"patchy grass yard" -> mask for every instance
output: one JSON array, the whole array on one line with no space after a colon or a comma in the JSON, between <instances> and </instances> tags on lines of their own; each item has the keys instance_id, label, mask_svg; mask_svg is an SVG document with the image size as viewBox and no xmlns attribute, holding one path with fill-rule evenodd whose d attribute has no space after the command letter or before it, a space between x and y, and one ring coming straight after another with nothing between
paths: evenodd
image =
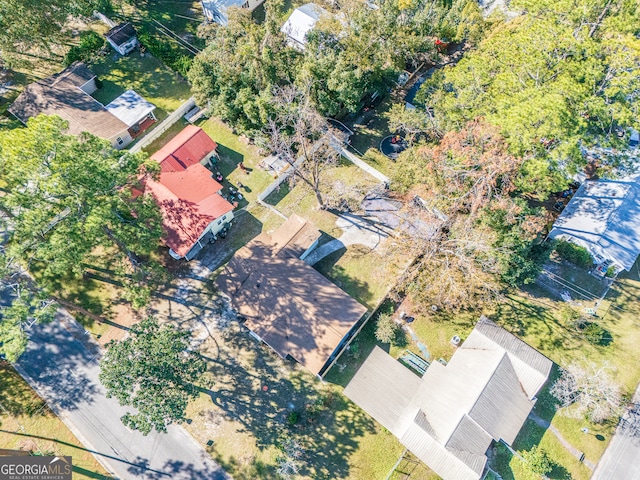
<instances>
[{"instance_id":1,"label":"patchy grass yard","mask_svg":"<svg viewBox=\"0 0 640 480\"><path fill-rule=\"evenodd\" d=\"M188 82L170 70L159 60L148 53L142 58L137 50L126 56L121 56L110 50L108 55L100 57L89 66L102 82L102 88L98 89L93 95L97 100L106 105L128 89L132 89L157 107L154 113L160 122L171 112L175 110L191 96Z\"/></svg>"},{"instance_id":2,"label":"patchy grass yard","mask_svg":"<svg viewBox=\"0 0 640 480\"><path fill-rule=\"evenodd\" d=\"M38 454L68 456L73 456L73 480L98 479L107 479L112 478L61 421L58 417L49 410L45 403L29 386L14 369L7 365L0 363L0 444L4 449L27 450Z\"/></svg>"}]
</instances>

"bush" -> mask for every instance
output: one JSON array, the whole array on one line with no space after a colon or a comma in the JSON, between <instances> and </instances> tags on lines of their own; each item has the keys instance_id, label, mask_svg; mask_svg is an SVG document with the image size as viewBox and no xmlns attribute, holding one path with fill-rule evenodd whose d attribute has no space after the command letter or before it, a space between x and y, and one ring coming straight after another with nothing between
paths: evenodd
<instances>
[{"instance_id":1,"label":"bush","mask_svg":"<svg viewBox=\"0 0 640 480\"><path fill-rule=\"evenodd\" d=\"M90 31L81 34L79 45L71 47L64 60L65 65L68 66L77 61L81 61L85 62L90 61L93 57L105 44L105 39L96 32Z\"/></svg>"},{"instance_id":2,"label":"bush","mask_svg":"<svg viewBox=\"0 0 640 480\"><path fill-rule=\"evenodd\" d=\"M578 266L585 268L590 268L594 262L592 257L586 248L561 240L557 242L555 249L560 257Z\"/></svg>"},{"instance_id":3,"label":"bush","mask_svg":"<svg viewBox=\"0 0 640 480\"><path fill-rule=\"evenodd\" d=\"M298 423L299 419L299 413L295 411L293 411L289 413L287 419L287 423L290 425L294 425Z\"/></svg>"},{"instance_id":4,"label":"bush","mask_svg":"<svg viewBox=\"0 0 640 480\"><path fill-rule=\"evenodd\" d=\"M548 455L544 450L540 449L535 445L531 450L523 452L522 455L526 462L529 470L536 475L544 475L551 472L553 468L553 465Z\"/></svg>"},{"instance_id":5,"label":"bush","mask_svg":"<svg viewBox=\"0 0 640 480\"><path fill-rule=\"evenodd\" d=\"M396 323L389 314L382 314L378 317L375 334L377 340L383 343L390 343L396 339L398 327Z\"/></svg>"},{"instance_id":6,"label":"bush","mask_svg":"<svg viewBox=\"0 0 640 480\"><path fill-rule=\"evenodd\" d=\"M590 322L583 322L579 327L586 340L593 345L607 346L611 342L611 337L609 332L605 329L596 323Z\"/></svg>"},{"instance_id":7,"label":"bush","mask_svg":"<svg viewBox=\"0 0 640 480\"><path fill-rule=\"evenodd\" d=\"M180 48L158 38L151 33L141 28L138 34L138 38L141 44L145 46L151 54L165 63L168 67L186 77L192 63L192 59L189 55L185 55Z\"/></svg>"}]
</instances>

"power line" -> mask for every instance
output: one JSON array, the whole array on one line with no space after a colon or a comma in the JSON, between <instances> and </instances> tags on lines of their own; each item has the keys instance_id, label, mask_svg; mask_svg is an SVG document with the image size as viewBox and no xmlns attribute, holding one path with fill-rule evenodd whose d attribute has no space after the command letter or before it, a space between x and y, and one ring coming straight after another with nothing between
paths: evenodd
<instances>
[{"instance_id":1,"label":"power line","mask_svg":"<svg viewBox=\"0 0 640 480\"><path fill-rule=\"evenodd\" d=\"M185 48L195 55L201 52L198 48L194 46L185 40L170 29L158 21L154 19L152 20L163 29L167 31L170 38L172 37L178 42ZM157 27L161 31L167 35L164 31Z\"/></svg>"}]
</instances>

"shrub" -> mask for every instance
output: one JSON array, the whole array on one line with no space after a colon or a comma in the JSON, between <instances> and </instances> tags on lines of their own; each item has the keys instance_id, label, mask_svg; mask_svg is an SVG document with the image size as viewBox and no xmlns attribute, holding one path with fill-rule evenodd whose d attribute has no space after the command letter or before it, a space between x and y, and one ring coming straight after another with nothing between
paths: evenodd
<instances>
[{"instance_id":1,"label":"shrub","mask_svg":"<svg viewBox=\"0 0 640 480\"><path fill-rule=\"evenodd\" d=\"M68 66L77 61L81 61L85 62L90 61L95 54L105 45L105 39L97 33L92 31L89 31L82 34L78 45L72 47L66 55L64 61L65 65Z\"/></svg>"},{"instance_id":2,"label":"shrub","mask_svg":"<svg viewBox=\"0 0 640 480\"><path fill-rule=\"evenodd\" d=\"M375 334L377 340L383 343L390 343L395 340L397 332L398 326L389 314L382 314L378 317Z\"/></svg>"},{"instance_id":3,"label":"shrub","mask_svg":"<svg viewBox=\"0 0 640 480\"><path fill-rule=\"evenodd\" d=\"M596 323L589 322L585 322L582 327L582 332L586 340L593 345L606 345L610 343L611 338L609 332L602 327Z\"/></svg>"},{"instance_id":4,"label":"shrub","mask_svg":"<svg viewBox=\"0 0 640 480\"><path fill-rule=\"evenodd\" d=\"M593 258L586 248L561 240L557 242L555 249L560 257L574 264L584 268L590 268L593 264Z\"/></svg>"},{"instance_id":5,"label":"shrub","mask_svg":"<svg viewBox=\"0 0 640 480\"><path fill-rule=\"evenodd\" d=\"M297 411L293 411L289 413L287 419L287 423L290 425L294 425L298 423L299 419L299 414Z\"/></svg>"},{"instance_id":6,"label":"shrub","mask_svg":"<svg viewBox=\"0 0 640 480\"><path fill-rule=\"evenodd\" d=\"M522 455L526 462L529 470L536 475L544 475L551 472L553 468L552 463L548 455L544 450L540 449L535 445L531 450L523 452Z\"/></svg>"},{"instance_id":7,"label":"shrub","mask_svg":"<svg viewBox=\"0 0 640 480\"><path fill-rule=\"evenodd\" d=\"M145 46L152 55L161 60L170 68L175 71L186 77L187 73L191 67L192 59L190 56L183 54L180 48L158 38L148 31L141 27L138 36L140 43Z\"/></svg>"}]
</instances>

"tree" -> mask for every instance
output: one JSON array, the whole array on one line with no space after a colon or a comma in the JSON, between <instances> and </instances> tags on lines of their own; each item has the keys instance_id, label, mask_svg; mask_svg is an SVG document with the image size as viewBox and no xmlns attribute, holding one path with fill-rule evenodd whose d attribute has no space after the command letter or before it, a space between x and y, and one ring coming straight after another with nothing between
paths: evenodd
<instances>
[{"instance_id":1,"label":"tree","mask_svg":"<svg viewBox=\"0 0 640 480\"><path fill-rule=\"evenodd\" d=\"M383 343L390 343L394 341L396 337L397 331L399 326L393 319L390 314L381 314L378 318L376 324L376 328L375 335L377 340Z\"/></svg>"},{"instance_id":2,"label":"tree","mask_svg":"<svg viewBox=\"0 0 640 480\"><path fill-rule=\"evenodd\" d=\"M12 259L7 257L2 246L0 254L0 294L9 296L11 300L10 305L0 307L0 358L4 358L10 362L16 362L27 346L27 337L25 331L25 325L41 322L45 323L51 321L54 317L58 306L43 290L39 289Z\"/></svg>"},{"instance_id":3,"label":"tree","mask_svg":"<svg viewBox=\"0 0 640 480\"><path fill-rule=\"evenodd\" d=\"M453 131L446 134L438 145L422 145L410 149L398 158L398 168L392 180L392 187L401 193L411 192L420 196L420 200L414 203L412 216L432 216L425 223L433 225L424 236L413 235L404 243L409 245L410 253L416 260L406 273L407 289L426 306L434 305L451 310L468 308L499 298L503 282L519 283L534 279L545 256L539 255L534 265L528 257L544 222L536 210L529 208L524 201L514 198L516 180L522 160L510 154L505 140L496 128L481 121L468 123L460 132Z\"/></svg>"},{"instance_id":4,"label":"tree","mask_svg":"<svg viewBox=\"0 0 640 480\"><path fill-rule=\"evenodd\" d=\"M157 249L162 232L160 212L153 199L147 196L132 197L132 189L142 171L152 173L158 169L157 163L148 160L144 155L124 153L113 149L109 142L87 134L77 137L64 134L68 124L59 117L42 116L29 120L27 127L0 133L0 178L5 183L4 194L0 199L0 208L11 215L9 220L10 240L7 247L7 254L21 263L28 269L37 268L42 270L44 280L70 274L80 276L88 264L98 264L104 267L114 268L122 274L126 285L134 291L144 291L149 281L157 277L159 271L149 255Z\"/></svg>"},{"instance_id":5,"label":"tree","mask_svg":"<svg viewBox=\"0 0 640 480\"><path fill-rule=\"evenodd\" d=\"M185 411L189 400L196 397L199 391L195 383L199 381L206 369L205 363L198 354L190 350L189 340L190 334L171 325L160 326L154 318L149 318L131 327L130 337L118 342L111 341L101 362L100 380L107 391L107 396L117 398L121 405L134 407L138 413L127 413L122 418L122 422L128 427L139 431L146 435L153 429L160 432L165 432L168 425L185 419Z\"/></svg>"},{"instance_id":6,"label":"tree","mask_svg":"<svg viewBox=\"0 0 640 480\"><path fill-rule=\"evenodd\" d=\"M542 476L544 479L544 476L553 470L553 464L546 451L536 446L534 446L529 450L522 453L526 469L528 474L532 474L528 478L537 480Z\"/></svg>"},{"instance_id":7,"label":"tree","mask_svg":"<svg viewBox=\"0 0 640 480\"><path fill-rule=\"evenodd\" d=\"M0 54L5 60L11 58L12 54L26 51L34 47L48 49L52 43L60 42L63 29L70 15L89 14L97 2L93 0L3 0L0 4Z\"/></svg>"},{"instance_id":8,"label":"tree","mask_svg":"<svg viewBox=\"0 0 640 480\"><path fill-rule=\"evenodd\" d=\"M429 102L444 129L461 128L469 121L479 117L499 127L509 143L511 153L524 159L518 184L521 191L536 193L541 199L549 192L563 189L562 178L582 168L586 164L582 149L596 145L608 147L622 146L628 127L638 126L639 110L637 94L640 88L640 40L637 35L640 15L636 2L625 0L560 0L519 0L510 3L510 8L526 12L510 22L496 24L475 51L471 51L454 67L447 69L438 88L430 94Z\"/></svg>"},{"instance_id":9,"label":"tree","mask_svg":"<svg viewBox=\"0 0 640 480\"><path fill-rule=\"evenodd\" d=\"M325 118L320 115L312 106L308 94L291 86L276 89L273 100L274 114L268 121L266 134L268 138L269 147L281 158L289 163L293 171L293 180L298 179L311 188L316 198L319 209L327 208L322 193L321 179L323 170L332 165L336 164L340 154L338 152L339 136L328 124Z\"/></svg>"},{"instance_id":10,"label":"tree","mask_svg":"<svg viewBox=\"0 0 640 480\"><path fill-rule=\"evenodd\" d=\"M607 420L621 415L623 411L623 400L619 385L615 383L609 374L611 367L606 363L599 366L593 363L583 366L574 363L567 369L562 369L561 374L549 391L559 402L561 407L568 416L579 418L586 416L595 423L601 423Z\"/></svg>"},{"instance_id":11,"label":"tree","mask_svg":"<svg viewBox=\"0 0 640 480\"><path fill-rule=\"evenodd\" d=\"M442 132L436 127L435 120L428 110L424 110L416 108L408 108L403 104L394 104L391 108L385 115L388 119L389 123L389 128L392 132L397 131L401 131L405 133L410 144L414 142L417 136L421 134L429 134L433 137L438 138L442 136Z\"/></svg>"}]
</instances>

